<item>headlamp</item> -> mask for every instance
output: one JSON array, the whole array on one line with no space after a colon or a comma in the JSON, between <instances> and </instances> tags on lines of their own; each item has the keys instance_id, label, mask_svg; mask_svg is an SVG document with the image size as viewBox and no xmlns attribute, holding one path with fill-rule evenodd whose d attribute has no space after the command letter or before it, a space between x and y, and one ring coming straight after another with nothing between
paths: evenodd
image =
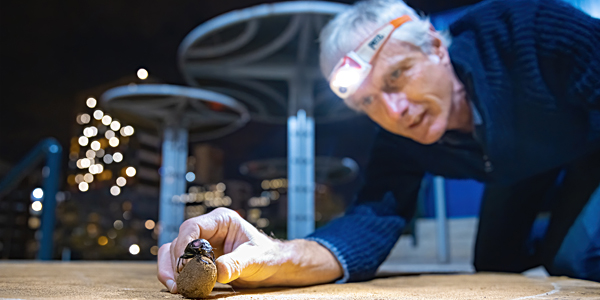
<instances>
[{"instance_id":1,"label":"headlamp","mask_svg":"<svg viewBox=\"0 0 600 300\"><path fill-rule=\"evenodd\" d=\"M409 16L405 15L393 20L379 29L356 49L347 53L335 66L329 77L330 87L340 98L345 99L355 92L369 74L372 68L371 64L373 59L391 35L393 31L405 23L412 20Z\"/></svg>"}]
</instances>

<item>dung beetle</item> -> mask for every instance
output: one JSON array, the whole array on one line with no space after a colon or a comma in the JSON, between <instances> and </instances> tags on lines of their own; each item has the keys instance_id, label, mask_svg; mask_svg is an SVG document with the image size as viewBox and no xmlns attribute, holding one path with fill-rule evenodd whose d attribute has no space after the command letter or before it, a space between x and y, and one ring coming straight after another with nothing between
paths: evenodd
<instances>
[{"instance_id":1,"label":"dung beetle","mask_svg":"<svg viewBox=\"0 0 600 300\"><path fill-rule=\"evenodd\" d=\"M179 257L177 265L177 271L179 274L179 266L182 259L196 258L199 263L201 261L209 265L209 262L203 259L203 256L209 257L212 261L214 265L215 259L212 246L207 240L203 239L197 239L190 242L186 247L183 255Z\"/></svg>"}]
</instances>

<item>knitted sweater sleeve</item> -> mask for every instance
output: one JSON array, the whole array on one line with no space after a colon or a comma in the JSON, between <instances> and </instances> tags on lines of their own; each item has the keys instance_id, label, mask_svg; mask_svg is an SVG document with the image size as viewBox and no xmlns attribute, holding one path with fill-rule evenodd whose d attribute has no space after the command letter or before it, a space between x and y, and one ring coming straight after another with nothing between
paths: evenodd
<instances>
[{"instance_id":1,"label":"knitted sweater sleeve","mask_svg":"<svg viewBox=\"0 0 600 300\"><path fill-rule=\"evenodd\" d=\"M403 160L402 149L385 137L392 134L382 131L376 139L371 153L371 157L366 171L364 184L353 203L342 217L333 220L306 238L310 240L314 240L331 251L342 265L344 273L343 277L338 283L367 280L374 278L378 266L383 262L397 241L408 219L412 218L423 173L415 171L411 171L410 160Z\"/></svg>"}]
</instances>

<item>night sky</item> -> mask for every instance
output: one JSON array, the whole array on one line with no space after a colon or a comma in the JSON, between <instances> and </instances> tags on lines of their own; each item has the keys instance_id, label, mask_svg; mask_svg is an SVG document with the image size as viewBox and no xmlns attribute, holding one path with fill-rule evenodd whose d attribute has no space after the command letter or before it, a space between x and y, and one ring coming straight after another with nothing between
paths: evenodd
<instances>
[{"instance_id":1,"label":"night sky","mask_svg":"<svg viewBox=\"0 0 600 300\"><path fill-rule=\"evenodd\" d=\"M77 112L83 107L84 99L79 99L75 96L82 91L128 76L133 76L140 67L148 69L151 76L157 76L165 83L184 84L176 65L176 52L181 41L194 28L203 22L228 11L274 1L246 0L211 1L141 1L137 0L103 1L72 0L60 1L1 1L0 19L0 163L13 165L41 139L47 137L56 137L67 150ZM435 12L475 2L476 0L447 1L439 0L412 0L410 4L426 12ZM350 3L354 1L340 1Z\"/></svg>"}]
</instances>

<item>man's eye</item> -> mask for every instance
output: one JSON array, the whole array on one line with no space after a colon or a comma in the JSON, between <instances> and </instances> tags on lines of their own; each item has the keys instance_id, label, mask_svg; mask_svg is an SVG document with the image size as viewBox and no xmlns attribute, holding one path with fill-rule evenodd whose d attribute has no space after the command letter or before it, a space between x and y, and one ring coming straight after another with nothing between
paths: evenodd
<instances>
[{"instance_id":1,"label":"man's eye","mask_svg":"<svg viewBox=\"0 0 600 300\"><path fill-rule=\"evenodd\" d=\"M390 78L391 80L395 80L399 78L401 74L401 70L399 69L397 69L390 74Z\"/></svg>"}]
</instances>

